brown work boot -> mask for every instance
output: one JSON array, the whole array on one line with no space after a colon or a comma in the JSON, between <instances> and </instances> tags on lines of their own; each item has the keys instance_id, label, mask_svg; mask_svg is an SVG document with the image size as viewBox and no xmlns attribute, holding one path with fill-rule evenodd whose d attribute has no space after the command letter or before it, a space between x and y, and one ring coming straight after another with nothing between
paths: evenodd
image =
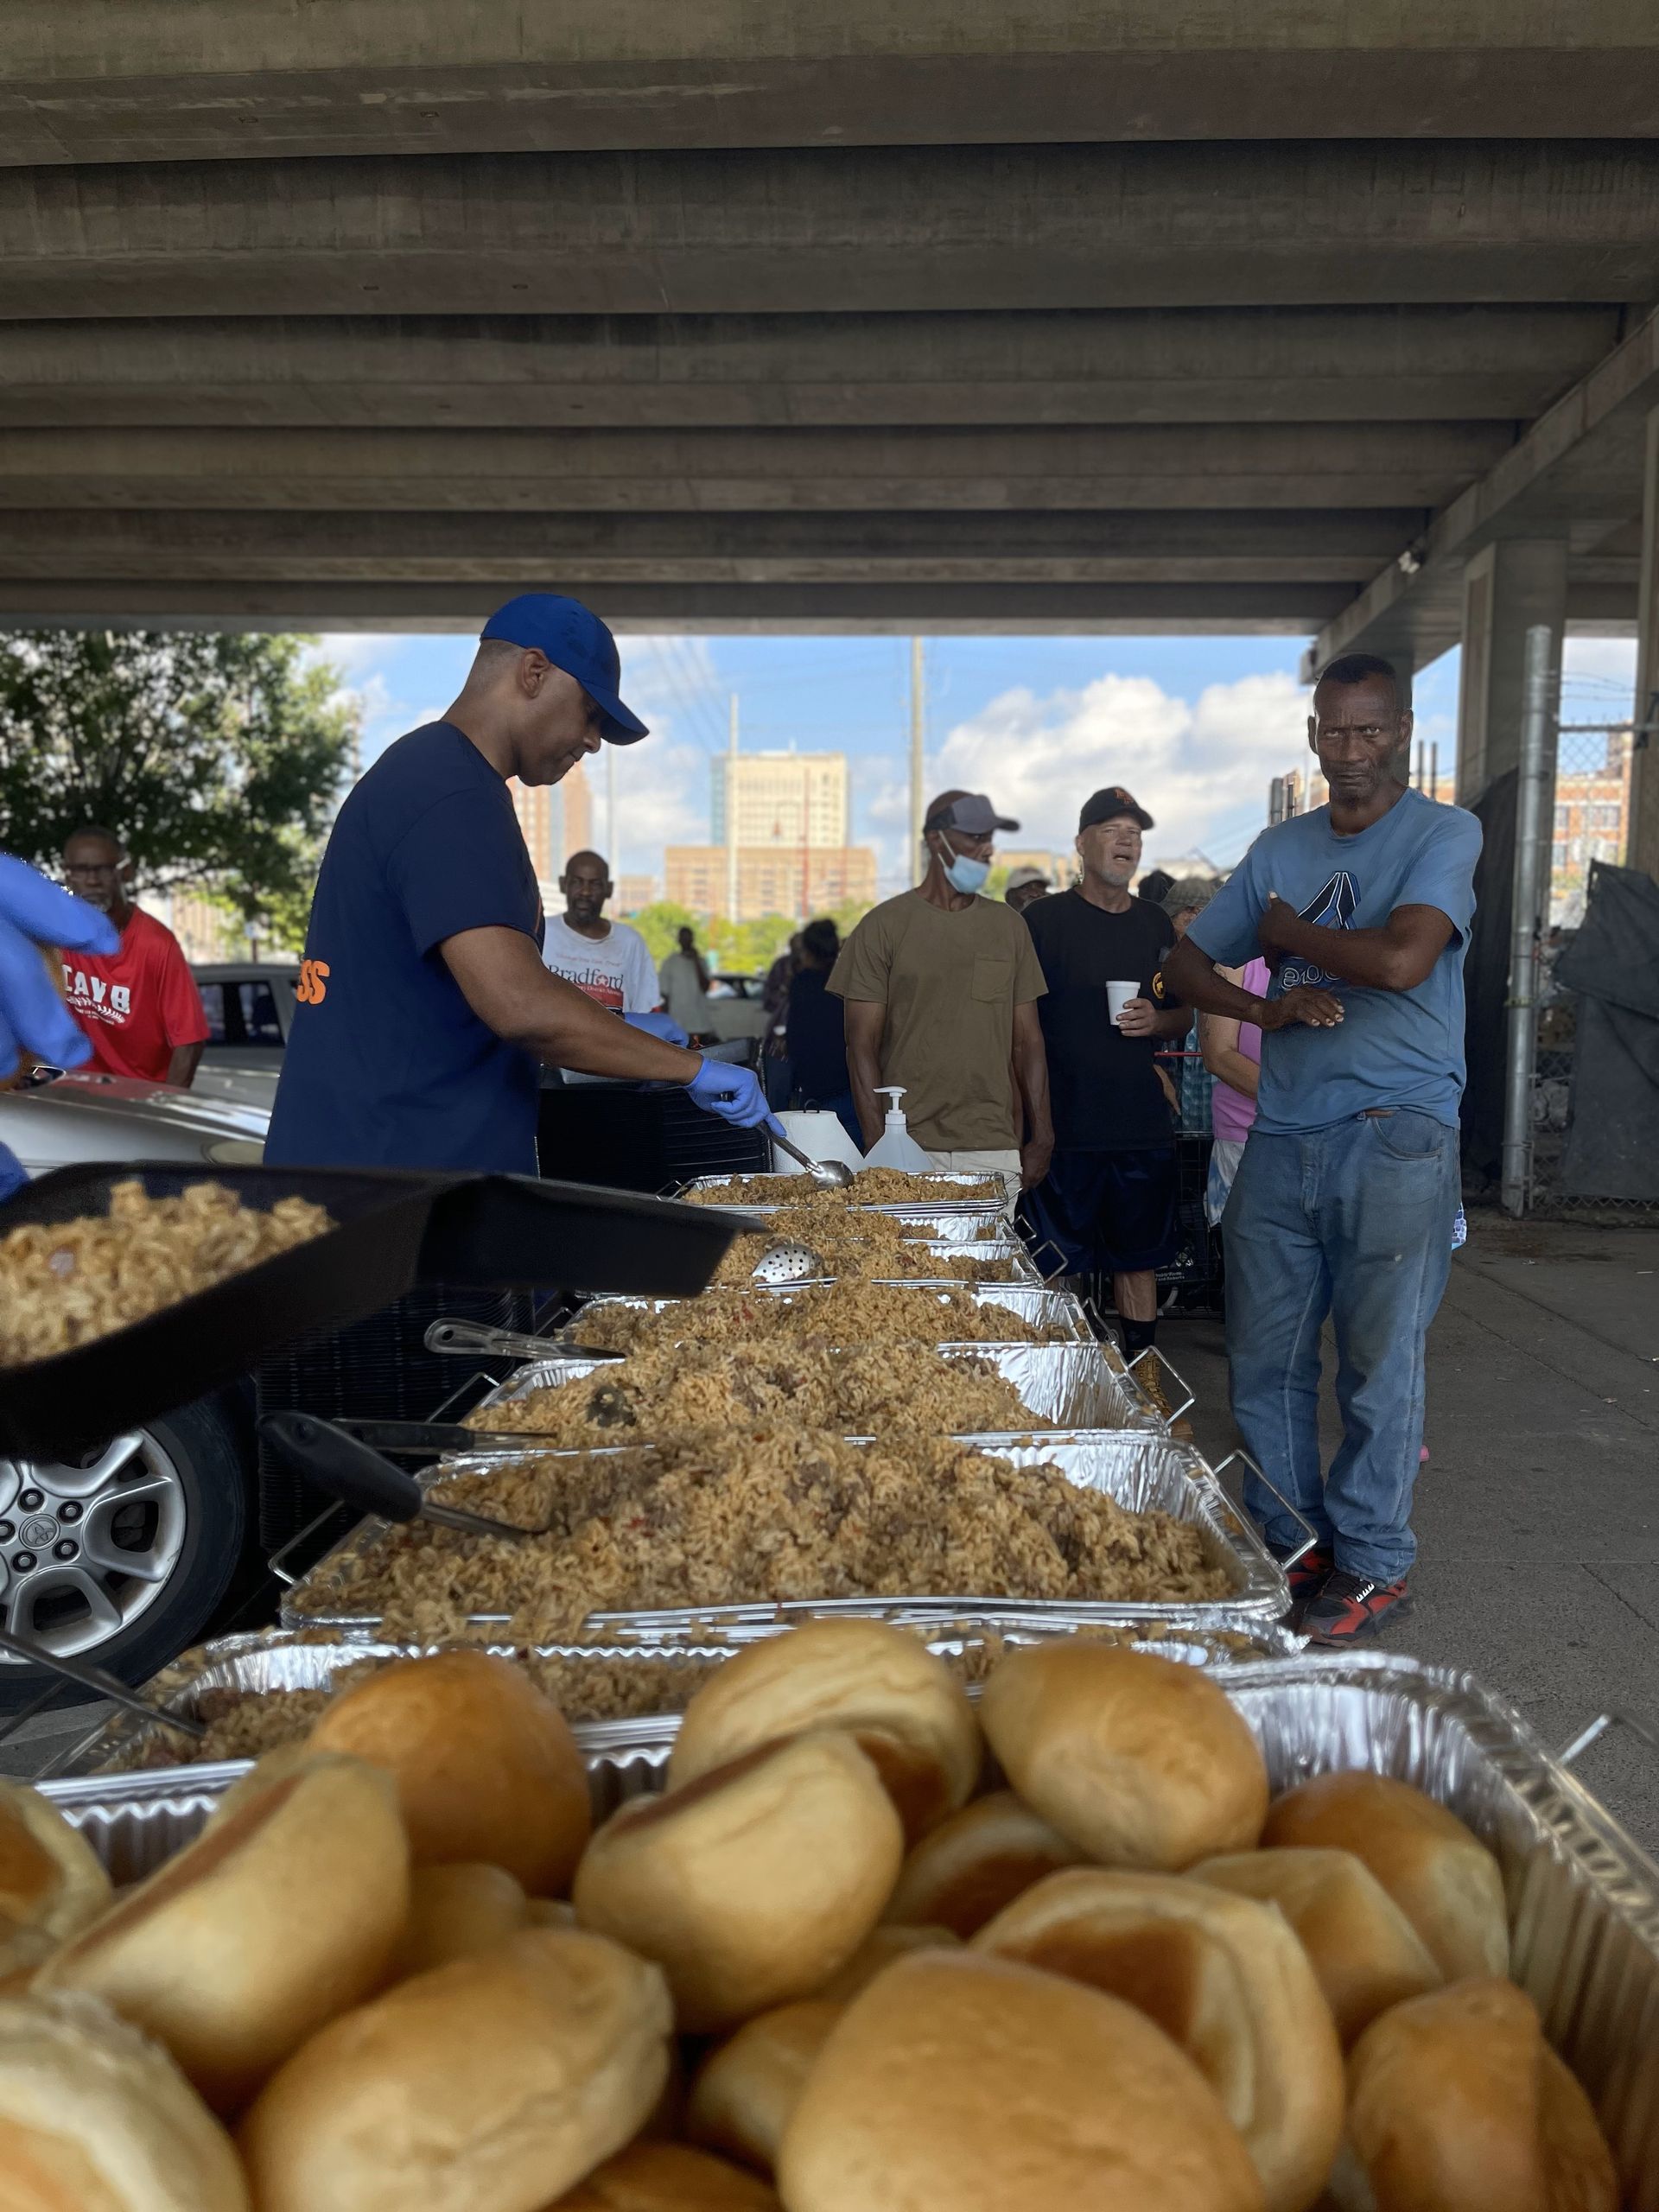
<instances>
[{"instance_id":1,"label":"brown work boot","mask_svg":"<svg viewBox=\"0 0 1659 2212\"><path fill-rule=\"evenodd\" d=\"M1194 1433L1191 1422L1185 1418L1173 1419L1170 1402L1166 1387L1161 1363L1155 1349L1132 1370L1145 1396L1160 1420L1166 1423L1169 1435L1177 1440L1192 1441Z\"/></svg>"}]
</instances>

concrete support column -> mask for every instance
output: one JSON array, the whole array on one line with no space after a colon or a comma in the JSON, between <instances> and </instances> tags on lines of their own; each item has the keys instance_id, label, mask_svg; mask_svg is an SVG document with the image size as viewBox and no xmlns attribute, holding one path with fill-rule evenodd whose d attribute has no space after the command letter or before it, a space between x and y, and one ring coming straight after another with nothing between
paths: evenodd
<instances>
[{"instance_id":1,"label":"concrete support column","mask_svg":"<svg viewBox=\"0 0 1659 2212\"><path fill-rule=\"evenodd\" d=\"M1523 664L1527 630L1540 624L1549 626L1555 637L1554 664L1559 666L1567 589L1567 549L1563 539L1497 541L1471 558L1464 571L1463 649L1460 683L1456 795L1459 804L1471 807L1496 779L1518 765L1522 710Z\"/></svg>"},{"instance_id":2,"label":"concrete support column","mask_svg":"<svg viewBox=\"0 0 1659 2212\"><path fill-rule=\"evenodd\" d=\"M1638 726L1632 756L1626 863L1659 879L1659 730L1638 727L1659 721L1659 407L1648 416L1645 454L1642 550L1638 603L1638 645L1634 716Z\"/></svg>"}]
</instances>

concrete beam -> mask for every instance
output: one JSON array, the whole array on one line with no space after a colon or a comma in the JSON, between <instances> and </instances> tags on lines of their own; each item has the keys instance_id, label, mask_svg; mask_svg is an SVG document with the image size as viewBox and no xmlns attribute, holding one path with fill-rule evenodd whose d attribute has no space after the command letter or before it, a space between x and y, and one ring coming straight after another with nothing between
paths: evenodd
<instances>
[{"instance_id":1,"label":"concrete beam","mask_svg":"<svg viewBox=\"0 0 1659 2212\"><path fill-rule=\"evenodd\" d=\"M1645 0L1579 0L1567 19L1548 0L1493 10L1489 0L1448 0L1405 14L1353 0L1255 0L1248 6L1139 0L1103 10L1065 0L1026 0L1015 16L999 0L700 0L695 8L640 0L562 0L558 7L525 8L520 0L334 0L326 8L271 4L181 8L164 0L54 0L49 8L8 10L0 29L0 146L11 163L602 148L1285 137L1339 123L1344 137L1641 135L1659 129L1659 28Z\"/></svg>"},{"instance_id":2,"label":"concrete beam","mask_svg":"<svg viewBox=\"0 0 1659 2212\"><path fill-rule=\"evenodd\" d=\"M861 581L1230 583L1352 583L1366 574L1400 526L1392 514L1265 513L729 514L264 513L224 512L12 512L0 541L0 579L66 578L270 582L476 580L519 588L565 571L596 582L855 583Z\"/></svg>"},{"instance_id":3,"label":"concrete beam","mask_svg":"<svg viewBox=\"0 0 1659 2212\"><path fill-rule=\"evenodd\" d=\"M1327 584L1116 584L863 582L808 585L592 582L579 574L547 575L535 580L576 594L623 631L725 633L1208 634L1306 634L1344 597L1344 587ZM476 630L505 594L500 583L462 576L437 581L309 579L291 582L17 580L0 581L0 626L16 627L156 627L232 630Z\"/></svg>"},{"instance_id":4,"label":"concrete beam","mask_svg":"<svg viewBox=\"0 0 1659 2212\"><path fill-rule=\"evenodd\" d=\"M1622 336L1621 311L1610 307L1542 306L1461 306L938 315L575 317L99 320L0 323L0 410L10 425L739 428L1198 423L1531 420Z\"/></svg>"},{"instance_id":5,"label":"concrete beam","mask_svg":"<svg viewBox=\"0 0 1659 2212\"><path fill-rule=\"evenodd\" d=\"M1471 557L1497 540L1567 536L1574 550L1602 543L1641 509L1648 412L1659 402L1659 313L1648 315L1611 353L1541 417L1482 480L1458 497L1319 635L1307 658L1315 665L1342 652L1408 650L1419 668L1458 642L1462 625L1462 570Z\"/></svg>"},{"instance_id":6,"label":"concrete beam","mask_svg":"<svg viewBox=\"0 0 1659 2212\"><path fill-rule=\"evenodd\" d=\"M1414 536L1432 510L1491 467L1513 442L1508 424L1121 425L1105 429L632 431L59 429L0 430L0 506L540 512L988 509L1394 509L1402 536Z\"/></svg>"},{"instance_id":7,"label":"concrete beam","mask_svg":"<svg viewBox=\"0 0 1659 2212\"><path fill-rule=\"evenodd\" d=\"M0 318L177 315L837 312L1507 301L1645 302L1659 293L1659 143L1293 144L964 149L733 154L467 156L16 170L0 175Z\"/></svg>"}]
</instances>

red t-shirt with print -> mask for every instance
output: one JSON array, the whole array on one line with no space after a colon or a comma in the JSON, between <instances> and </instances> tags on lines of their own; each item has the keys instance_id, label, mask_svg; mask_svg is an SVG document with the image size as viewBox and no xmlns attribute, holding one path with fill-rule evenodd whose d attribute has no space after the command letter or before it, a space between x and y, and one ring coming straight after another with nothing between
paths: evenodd
<instances>
[{"instance_id":1,"label":"red t-shirt with print","mask_svg":"<svg viewBox=\"0 0 1659 2212\"><path fill-rule=\"evenodd\" d=\"M111 1074L164 1082L174 1048L207 1042L209 1032L201 999L181 946L169 929L143 911L135 907L124 928L118 951L107 958L78 951L62 954L65 988L70 1009L93 1046L93 1065Z\"/></svg>"}]
</instances>

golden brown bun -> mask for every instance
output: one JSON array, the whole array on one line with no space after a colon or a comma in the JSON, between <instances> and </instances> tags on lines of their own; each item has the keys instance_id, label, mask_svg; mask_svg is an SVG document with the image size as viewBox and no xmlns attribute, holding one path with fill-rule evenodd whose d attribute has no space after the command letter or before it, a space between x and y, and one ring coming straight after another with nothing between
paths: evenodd
<instances>
[{"instance_id":1,"label":"golden brown bun","mask_svg":"<svg viewBox=\"0 0 1659 2212\"><path fill-rule=\"evenodd\" d=\"M988 1738L1018 1795L1090 1859L1103 1865L1178 1872L1203 1856L1249 1848L1259 1840L1269 1787L1260 1751L1243 1719L1201 1668L1103 1643L1059 1642L1015 1649L1002 1658L986 1684L980 1709Z\"/></svg>"},{"instance_id":2,"label":"golden brown bun","mask_svg":"<svg viewBox=\"0 0 1659 2212\"><path fill-rule=\"evenodd\" d=\"M1331 2193L1343 2212L1618 2212L1618 2186L1611 2157L1583 2089L1545 2041L1532 2002L1513 1985L1497 1979L1465 1981L1402 2005L1378 2018L1361 2037L1350 2058L1348 2142Z\"/></svg>"},{"instance_id":3,"label":"golden brown bun","mask_svg":"<svg viewBox=\"0 0 1659 2212\"><path fill-rule=\"evenodd\" d=\"M878 1925L855 1954L815 1993L818 1998L841 2005L848 2002L898 1958L918 1949L958 1948L960 1940L952 1930L941 1927L915 1927L906 1925Z\"/></svg>"},{"instance_id":4,"label":"golden brown bun","mask_svg":"<svg viewBox=\"0 0 1659 2212\"><path fill-rule=\"evenodd\" d=\"M1305 1953L1280 1912L1271 1907L1180 1877L1077 1869L1053 1874L1017 1899L976 1937L973 1948L1086 1983L1144 2012L1199 2067L1245 2144L1261 2176L1268 2212L1304 2212L1319 2194L1340 2140L1344 2101L1342 2058L1333 2024Z\"/></svg>"},{"instance_id":5,"label":"golden brown bun","mask_svg":"<svg viewBox=\"0 0 1659 2212\"><path fill-rule=\"evenodd\" d=\"M39 1927L22 1927L0 1938L0 1997L13 1998L30 1993L41 1966L61 1947L57 1941Z\"/></svg>"},{"instance_id":6,"label":"golden brown bun","mask_svg":"<svg viewBox=\"0 0 1659 2212\"><path fill-rule=\"evenodd\" d=\"M1079 1862L1084 1854L1008 1789L982 1797L950 1817L917 1846L906 1860L883 1918L892 1923L944 1926L966 1940L1021 1892L1046 1875Z\"/></svg>"},{"instance_id":7,"label":"golden brown bun","mask_svg":"<svg viewBox=\"0 0 1659 2212\"><path fill-rule=\"evenodd\" d=\"M778 2197L764 2183L726 2162L676 2144L635 2144L599 2169L546 2212L782 2212Z\"/></svg>"},{"instance_id":8,"label":"golden brown bun","mask_svg":"<svg viewBox=\"0 0 1659 2212\"><path fill-rule=\"evenodd\" d=\"M0 2001L0 2202L9 2212L248 2212L249 2197L231 2140L165 2053L90 1997L60 1995L38 1999Z\"/></svg>"},{"instance_id":9,"label":"golden brown bun","mask_svg":"<svg viewBox=\"0 0 1659 2212\"><path fill-rule=\"evenodd\" d=\"M849 1618L819 1622L751 1646L715 1670L693 1698L683 1716L670 1762L670 1785L678 1786L771 1740L819 1727L851 1732L879 1770L912 1842L970 1796L983 1760L980 1732L964 1688L948 1667L914 1636L877 1622Z\"/></svg>"},{"instance_id":10,"label":"golden brown bun","mask_svg":"<svg viewBox=\"0 0 1659 2212\"><path fill-rule=\"evenodd\" d=\"M1327 1847L1351 1851L1364 1863L1408 1920L1446 1980L1506 1974L1510 1967L1507 1914L1501 1874L1495 1859L1456 1816L1408 1784L1368 1772L1323 1775L1287 1792L1272 1805L1261 1840L1269 1847Z\"/></svg>"},{"instance_id":11,"label":"golden brown bun","mask_svg":"<svg viewBox=\"0 0 1659 2212\"><path fill-rule=\"evenodd\" d=\"M666 2080L671 2011L660 1974L613 1944L578 1932L524 1930L486 1954L414 1977L326 2027L274 2076L245 2119L238 2138L258 2212L524 2212L552 2200L635 2135Z\"/></svg>"},{"instance_id":12,"label":"golden brown bun","mask_svg":"<svg viewBox=\"0 0 1659 2212\"><path fill-rule=\"evenodd\" d=\"M0 1780L0 1941L17 1928L38 1929L57 1942L73 1935L106 1908L112 1894L109 1876L86 1840L48 1801L32 1789Z\"/></svg>"},{"instance_id":13,"label":"golden brown bun","mask_svg":"<svg viewBox=\"0 0 1659 2212\"><path fill-rule=\"evenodd\" d=\"M897 1962L849 2006L827 2042L790 2120L779 2155L778 2188L789 2212L1262 2212L1261 2185L1243 2145L1198 2069L1136 2010L1076 1983L972 1952L925 1952Z\"/></svg>"},{"instance_id":14,"label":"golden brown bun","mask_svg":"<svg viewBox=\"0 0 1659 2212\"><path fill-rule=\"evenodd\" d=\"M308 2036L378 1986L390 1970L408 1913L408 1847L389 1777L354 1759L280 1757L259 1765L227 1797L198 1838L45 1963L35 1987L89 1990L166 2046L212 2106L233 2112Z\"/></svg>"},{"instance_id":15,"label":"golden brown bun","mask_svg":"<svg viewBox=\"0 0 1659 2212\"><path fill-rule=\"evenodd\" d=\"M900 1821L872 1764L849 1734L823 1730L772 1743L661 1796L625 1803L597 1833L578 1870L573 1895L580 1922L660 1962L669 1977L681 2026L690 2032L717 2032L775 2005L812 1993L857 1949L876 1922L902 1859Z\"/></svg>"},{"instance_id":16,"label":"golden brown bun","mask_svg":"<svg viewBox=\"0 0 1659 2212\"><path fill-rule=\"evenodd\" d=\"M527 1926L547 1928L574 1928L576 1924L575 1908L565 1899L531 1898L526 1901L525 1917Z\"/></svg>"},{"instance_id":17,"label":"golden brown bun","mask_svg":"<svg viewBox=\"0 0 1659 2212\"><path fill-rule=\"evenodd\" d=\"M1440 1986L1444 1977L1408 1921L1365 1866L1350 1852L1310 1848L1262 1850L1205 1860L1191 1870L1192 1878L1279 1907L1303 1946L1346 2048L1381 2012Z\"/></svg>"},{"instance_id":18,"label":"golden brown bun","mask_svg":"<svg viewBox=\"0 0 1659 2212\"><path fill-rule=\"evenodd\" d=\"M582 1760L563 1716L518 1666L479 1651L456 1650L397 1663L374 1674L328 1705L311 1732L311 1747L352 1753L395 1775L415 1865L484 1861L505 1867L531 1894L558 1894L566 1889L591 1828L590 1797Z\"/></svg>"},{"instance_id":19,"label":"golden brown bun","mask_svg":"<svg viewBox=\"0 0 1659 2212\"><path fill-rule=\"evenodd\" d=\"M836 2002L810 1999L769 2011L747 2022L708 2057L693 2083L688 2107L686 2131L691 2140L746 2163L769 2176L774 2170L785 2126L823 2044L844 2008Z\"/></svg>"},{"instance_id":20,"label":"golden brown bun","mask_svg":"<svg viewBox=\"0 0 1659 2212\"><path fill-rule=\"evenodd\" d=\"M529 1924L528 1900L515 1878L497 1865L476 1864L416 1868L411 1876L409 1917L397 1953L395 1971L403 1977L486 1951Z\"/></svg>"}]
</instances>

